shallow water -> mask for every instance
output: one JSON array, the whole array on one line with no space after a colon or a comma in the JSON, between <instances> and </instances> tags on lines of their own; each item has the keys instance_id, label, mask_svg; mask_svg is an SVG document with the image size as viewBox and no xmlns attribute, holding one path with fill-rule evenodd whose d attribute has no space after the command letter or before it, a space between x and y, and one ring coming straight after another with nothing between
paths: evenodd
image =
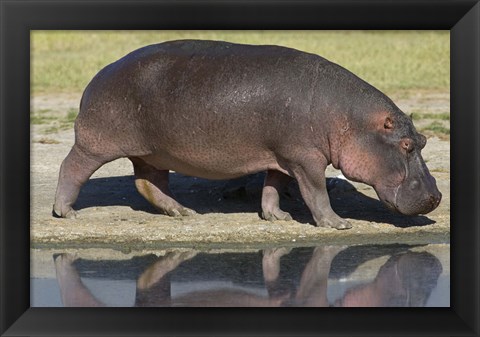
<instances>
[{"instance_id":1,"label":"shallow water","mask_svg":"<svg viewBox=\"0 0 480 337\"><path fill-rule=\"evenodd\" d=\"M200 307L217 306L302 306L325 307L329 306L434 307L450 307L450 244L433 244L416 246L402 245L326 246L312 247L282 247L258 250L254 249L241 251L227 250L198 251L192 250L164 250L124 254L114 250L98 249L70 250L34 249L31 255L31 307L92 306L111 306L120 307L143 306L196 306Z\"/></svg>"}]
</instances>

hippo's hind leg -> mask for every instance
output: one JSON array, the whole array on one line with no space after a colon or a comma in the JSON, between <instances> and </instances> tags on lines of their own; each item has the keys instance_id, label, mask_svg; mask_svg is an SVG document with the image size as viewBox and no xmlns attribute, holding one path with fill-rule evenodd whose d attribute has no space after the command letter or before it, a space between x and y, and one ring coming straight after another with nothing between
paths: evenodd
<instances>
[{"instance_id":1,"label":"hippo's hind leg","mask_svg":"<svg viewBox=\"0 0 480 337\"><path fill-rule=\"evenodd\" d=\"M272 170L268 170L265 179L264 186L262 192L262 217L266 220L272 221L279 220L293 220L290 214L281 210L279 206L279 195L282 190L292 179L292 178L278 171Z\"/></svg>"},{"instance_id":2,"label":"hippo's hind leg","mask_svg":"<svg viewBox=\"0 0 480 337\"><path fill-rule=\"evenodd\" d=\"M93 155L84 150L76 144L75 144L67 156L62 163L60 169L59 177L53 209L53 215L58 217L67 218L76 218L76 212L71 208L78 196L81 187L89 178L94 172L104 164L112 160L111 158L105 158Z\"/></svg>"},{"instance_id":3,"label":"hippo's hind leg","mask_svg":"<svg viewBox=\"0 0 480 337\"><path fill-rule=\"evenodd\" d=\"M169 181L169 170L159 170L152 166L146 163L141 159L137 157L130 157L134 167L135 179L135 184L140 194L149 202L163 213L172 216L187 216L197 214L194 210L185 207L178 203L173 197L168 185Z\"/></svg>"}]
</instances>

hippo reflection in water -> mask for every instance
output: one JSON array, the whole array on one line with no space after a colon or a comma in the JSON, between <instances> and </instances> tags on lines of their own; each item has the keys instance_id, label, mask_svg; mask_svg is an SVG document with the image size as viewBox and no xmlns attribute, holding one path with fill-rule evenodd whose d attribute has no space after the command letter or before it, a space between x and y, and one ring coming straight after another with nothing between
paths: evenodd
<instances>
[{"instance_id":1,"label":"hippo reflection in water","mask_svg":"<svg viewBox=\"0 0 480 337\"><path fill-rule=\"evenodd\" d=\"M194 211L183 206L174 199L168 185L169 169L187 175L211 179L229 179L263 171L267 171L262 196L262 216L269 220L289 220L292 216L279 208L279 192L293 178L297 180L304 200L312 214L316 225L341 229L351 228L350 223L332 211L325 184L325 169L330 163L351 180L372 185L379 197L388 207L406 215L426 214L438 206L442 196L421 155L427 139L417 132L411 120L384 94L342 67L319 56L284 47L244 45L213 41L184 40L161 43L138 49L102 69L86 87L81 100L79 114L75 122L75 144L61 165L53 212L57 217L76 217L73 208L81 187L99 167L118 158L129 158L133 164L137 190L161 212L173 216L193 215Z\"/></svg>"},{"instance_id":2,"label":"hippo reflection in water","mask_svg":"<svg viewBox=\"0 0 480 337\"><path fill-rule=\"evenodd\" d=\"M303 268L298 270L299 275L289 275L289 281L282 280L280 259L291 252L286 248L269 249L264 251L261 264L265 292L259 293L258 289L247 289L249 281L240 287L212 286L208 289L190 289L172 297L171 274L183 263L197 256L197 251L172 252L158 259L144 270L137 279L135 306L163 307L168 306L219 307L270 307L287 306L320 307L336 306L347 307L416 307L425 305L442 271L441 265L437 258L426 252L403 252L392 255L385 264L381 266L376 276L372 281L348 289L343 296L331 303L327 297L327 287L333 259L345 248L336 246L315 247ZM104 306L105 304L94 297L90 291L83 283L74 262L74 255L62 254L55 257L55 264L62 301L65 306L78 307ZM214 277L210 276L209 282L214 285L218 282ZM221 260L217 257L210 256L210 263ZM194 271L183 281L189 281L188 277L196 277ZM293 283L291 279L300 279ZM196 261L192 259L191 266ZM228 265L228 271L233 266Z\"/></svg>"}]
</instances>

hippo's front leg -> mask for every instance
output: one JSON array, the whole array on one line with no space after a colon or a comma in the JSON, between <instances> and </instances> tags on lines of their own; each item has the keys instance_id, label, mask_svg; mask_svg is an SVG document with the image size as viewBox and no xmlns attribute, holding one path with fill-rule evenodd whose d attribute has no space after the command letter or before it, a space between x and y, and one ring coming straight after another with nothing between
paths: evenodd
<instances>
[{"instance_id":1,"label":"hippo's front leg","mask_svg":"<svg viewBox=\"0 0 480 337\"><path fill-rule=\"evenodd\" d=\"M317 156L308 156L302 160L301 165L295 165L291 170L297 181L303 198L310 210L317 226L322 227L330 227L338 229L348 229L352 227L348 221L338 216L332 209L326 187L326 182L325 171L327 164L326 160Z\"/></svg>"}]
</instances>

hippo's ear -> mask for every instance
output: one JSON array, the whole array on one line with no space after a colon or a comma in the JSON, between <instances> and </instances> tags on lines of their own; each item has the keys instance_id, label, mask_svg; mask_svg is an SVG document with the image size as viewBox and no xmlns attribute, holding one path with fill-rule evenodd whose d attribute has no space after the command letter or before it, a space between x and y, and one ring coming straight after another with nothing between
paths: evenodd
<instances>
[{"instance_id":1,"label":"hippo's ear","mask_svg":"<svg viewBox=\"0 0 480 337\"><path fill-rule=\"evenodd\" d=\"M393 121L390 117L386 117L384 123L384 129L393 129Z\"/></svg>"}]
</instances>

